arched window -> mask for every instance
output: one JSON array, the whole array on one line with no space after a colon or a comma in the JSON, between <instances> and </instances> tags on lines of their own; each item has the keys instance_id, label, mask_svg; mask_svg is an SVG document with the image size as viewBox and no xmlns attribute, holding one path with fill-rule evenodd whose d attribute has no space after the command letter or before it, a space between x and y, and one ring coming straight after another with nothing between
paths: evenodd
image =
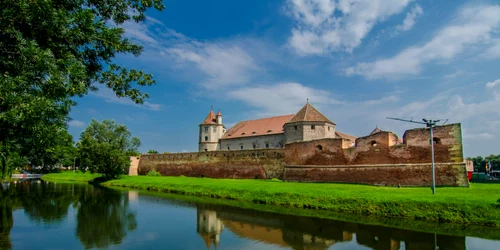
<instances>
[{"instance_id":1,"label":"arched window","mask_svg":"<svg viewBox=\"0 0 500 250\"><path fill-rule=\"evenodd\" d=\"M322 145L317 145L316 148L317 151L321 151L323 149Z\"/></svg>"},{"instance_id":2,"label":"arched window","mask_svg":"<svg viewBox=\"0 0 500 250\"><path fill-rule=\"evenodd\" d=\"M370 144L372 147L376 147L378 145L376 141L372 140L370 143Z\"/></svg>"}]
</instances>

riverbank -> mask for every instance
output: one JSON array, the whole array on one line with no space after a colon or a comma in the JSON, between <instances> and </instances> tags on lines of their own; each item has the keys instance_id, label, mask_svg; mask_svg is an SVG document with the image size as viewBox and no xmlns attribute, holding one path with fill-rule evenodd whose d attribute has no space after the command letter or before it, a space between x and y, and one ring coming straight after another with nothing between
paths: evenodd
<instances>
[{"instance_id":1,"label":"riverbank","mask_svg":"<svg viewBox=\"0 0 500 250\"><path fill-rule=\"evenodd\" d=\"M263 204L333 211L334 212L383 217L390 217L431 221L496 226L500 226L500 207L494 194L498 194L500 190L500 185L492 184L472 184L470 188L438 188L433 196L429 188L406 188L386 187L346 184L308 183L295 183L266 180L212 179L206 178L130 176L123 176L119 179L113 180L101 183L105 186L125 187L198 196L226 199ZM58 179L60 174L50 174L43 176L44 180L54 181ZM70 176L65 175L65 181Z\"/></svg>"}]
</instances>

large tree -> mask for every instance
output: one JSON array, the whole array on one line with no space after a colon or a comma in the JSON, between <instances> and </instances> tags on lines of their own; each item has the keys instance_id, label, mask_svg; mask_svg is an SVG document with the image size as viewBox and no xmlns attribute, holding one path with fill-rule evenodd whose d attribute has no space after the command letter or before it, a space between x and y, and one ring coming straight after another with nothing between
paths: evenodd
<instances>
[{"instance_id":1,"label":"large tree","mask_svg":"<svg viewBox=\"0 0 500 250\"><path fill-rule=\"evenodd\" d=\"M127 69L117 64L114 59L117 54L128 54L139 55L142 48L124 37L123 23L129 21L142 22L145 18L145 11L151 7L161 11L164 7L162 0L1 0L0 6L0 165L2 176L8 171L7 160L14 152L26 152L32 147L34 138L40 138L41 133L48 127L64 128L71 106L75 105L72 97L85 95L90 91L95 91L99 85L112 89L118 97L128 97L140 104L148 95L140 91L137 87L151 85L155 83L151 75L135 69Z\"/></svg>"},{"instance_id":2,"label":"large tree","mask_svg":"<svg viewBox=\"0 0 500 250\"><path fill-rule=\"evenodd\" d=\"M140 145L140 140L136 137L132 137L126 126L117 124L112 120L105 120L101 123L93 119L86 129L81 134L80 140L77 144L78 157L83 171L87 169L93 173L103 173L107 179L116 178L126 170L130 165L130 156L139 154L137 149Z\"/></svg>"}]
</instances>

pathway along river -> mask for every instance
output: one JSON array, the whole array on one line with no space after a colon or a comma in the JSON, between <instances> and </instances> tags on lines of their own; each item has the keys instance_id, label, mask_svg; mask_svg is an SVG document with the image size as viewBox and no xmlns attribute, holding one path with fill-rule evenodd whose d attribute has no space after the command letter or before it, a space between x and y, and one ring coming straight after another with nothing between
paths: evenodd
<instances>
[{"instance_id":1,"label":"pathway along river","mask_svg":"<svg viewBox=\"0 0 500 250\"><path fill-rule=\"evenodd\" d=\"M181 201L165 194L142 192L132 190L120 191L86 184L70 183L49 183L39 180L20 182L2 185L0 200L0 249L85 249L96 248L119 249L279 249L378 249L382 250L405 249L468 249L500 249L500 228L476 228L474 232L458 231L463 233L447 234L415 231L393 227L369 225L309 217L278 214L222 205Z\"/></svg>"}]
</instances>

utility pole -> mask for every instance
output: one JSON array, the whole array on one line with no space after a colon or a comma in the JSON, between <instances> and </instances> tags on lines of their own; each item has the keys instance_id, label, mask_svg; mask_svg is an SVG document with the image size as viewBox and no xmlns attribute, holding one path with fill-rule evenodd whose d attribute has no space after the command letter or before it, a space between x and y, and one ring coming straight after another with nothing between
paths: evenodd
<instances>
[{"instance_id":1,"label":"utility pole","mask_svg":"<svg viewBox=\"0 0 500 250\"><path fill-rule=\"evenodd\" d=\"M397 118L386 117L389 119L407 122L421 124L425 124L430 130L430 135L431 155L432 176L432 193L435 194L435 165L434 154L433 127L441 120L432 120L422 119L423 122L415 121L411 120L413 119L408 120Z\"/></svg>"},{"instance_id":2,"label":"utility pole","mask_svg":"<svg viewBox=\"0 0 500 250\"><path fill-rule=\"evenodd\" d=\"M74 162L73 169L73 173L75 173L76 163L75 165L76 161L76 157L74 157Z\"/></svg>"}]
</instances>

